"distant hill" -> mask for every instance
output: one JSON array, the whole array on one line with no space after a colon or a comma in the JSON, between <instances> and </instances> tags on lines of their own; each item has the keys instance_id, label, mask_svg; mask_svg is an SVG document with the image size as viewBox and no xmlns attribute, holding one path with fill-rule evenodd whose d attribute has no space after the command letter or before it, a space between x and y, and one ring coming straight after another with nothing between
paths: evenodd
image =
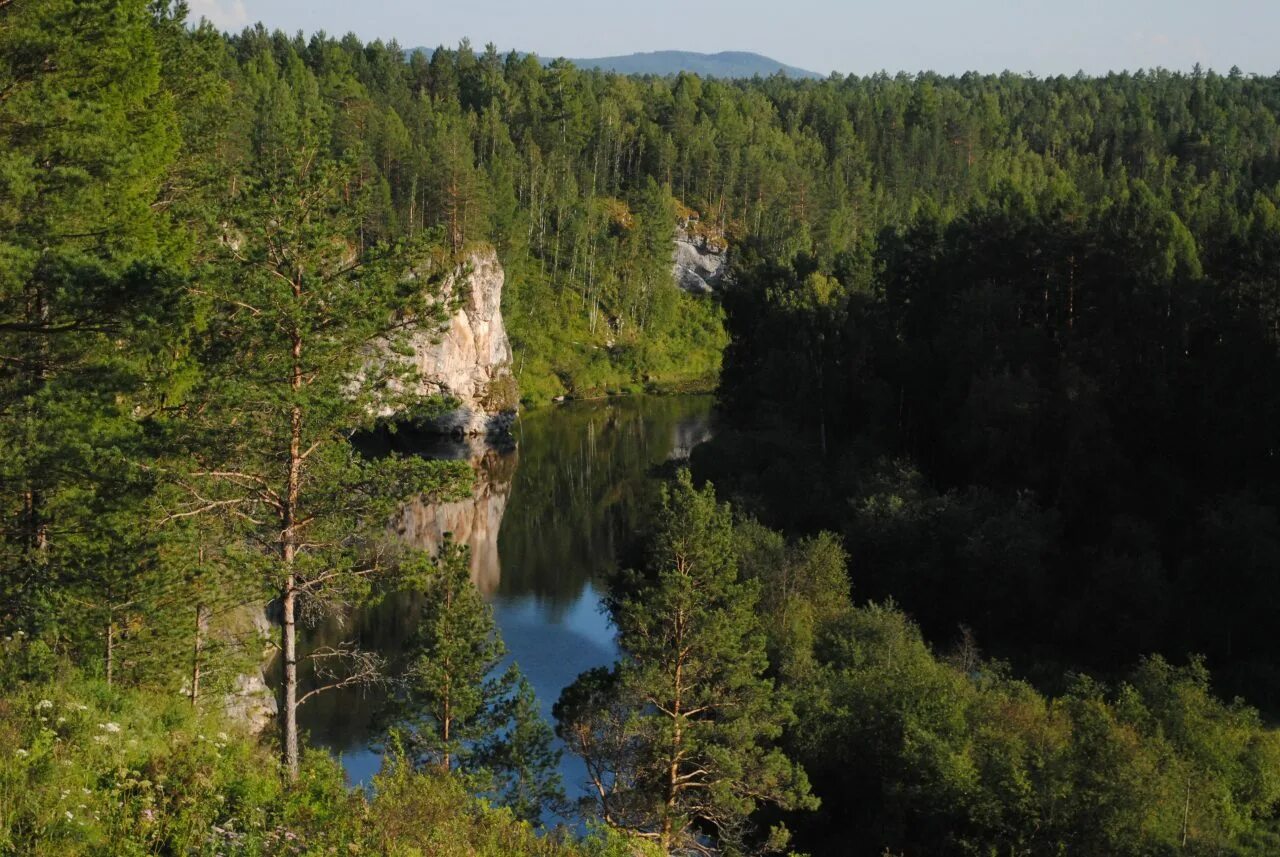
<instances>
[{"instance_id":1,"label":"distant hill","mask_svg":"<svg viewBox=\"0 0 1280 857\"><path fill-rule=\"evenodd\" d=\"M658 51L602 58L570 59L572 63L580 68L593 68L625 74L665 76L682 72L694 73L704 77L735 78L766 77L779 72L796 79L821 79L824 75L787 65L759 54L748 52L725 52L710 54L681 51Z\"/></svg>"},{"instance_id":2,"label":"distant hill","mask_svg":"<svg viewBox=\"0 0 1280 857\"><path fill-rule=\"evenodd\" d=\"M664 76L688 72L704 77L735 78L768 77L780 71L792 79L823 79L823 75L793 66L789 66L765 56L750 52L724 52L711 54L683 51L658 51L610 57L569 59L576 67L584 69L597 69L629 75L651 75ZM420 51L429 56L433 54L434 48L418 47L405 50L406 56ZM545 65L553 62L552 58L540 57Z\"/></svg>"}]
</instances>

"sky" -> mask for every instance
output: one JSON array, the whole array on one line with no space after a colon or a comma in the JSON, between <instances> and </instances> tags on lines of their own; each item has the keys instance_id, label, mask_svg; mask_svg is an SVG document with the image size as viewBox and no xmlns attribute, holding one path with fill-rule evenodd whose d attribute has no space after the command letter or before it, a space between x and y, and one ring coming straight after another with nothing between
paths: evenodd
<instances>
[{"instance_id":1,"label":"sky","mask_svg":"<svg viewBox=\"0 0 1280 857\"><path fill-rule=\"evenodd\" d=\"M395 38L403 47L449 45L468 37L477 48L491 41L501 50L533 51L544 57L596 57L666 49L711 52L746 49L817 72L867 73L930 70L944 73L1013 71L1041 76L1157 67L1186 70L1197 64L1224 72L1236 65L1245 72L1270 75L1280 71L1280 0L886 0L539 0L358 0L189 0L194 19L203 16L222 28L236 30L257 20L288 32L325 30L336 37L352 31L366 40Z\"/></svg>"}]
</instances>

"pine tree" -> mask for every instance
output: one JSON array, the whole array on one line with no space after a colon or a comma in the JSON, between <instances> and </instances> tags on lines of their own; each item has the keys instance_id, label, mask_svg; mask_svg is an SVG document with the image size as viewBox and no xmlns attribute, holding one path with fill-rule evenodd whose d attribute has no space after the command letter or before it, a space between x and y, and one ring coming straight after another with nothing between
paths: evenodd
<instances>
[{"instance_id":1,"label":"pine tree","mask_svg":"<svg viewBox=\"0 0 1280 857\"><path fill-rule=\"evenodd\" d=\"M54 635L83 656L97 648L107 678L114 679L117 635L152 604L163 582L155 578L145 507L154 485L146 423L159 405L153 373L180 315L181 284L169 271L174 262L170 225L156 197L179 146L171 100L162 83L154 20L146 0L51 0L0 5L0 354L0 441L8 451L0 468L4 488L0 540L0 624Z\"/></svg>"},{"instance_id":2,"label":"pine tree","mask_svg":"<svg viewBox=\"0 0 1280 857\"><path fill-rule=\"evenodd\" d=\"M537 823L545 812L558 810L566 804L560 775L556 772L563 753L554 744L555 734L544 718L532 686L523 676L518 675L513 692L498 706L499 729L480 745L476 757L477 765L491 776L493 781L489 789L500 803L510 808L516 816L532 823Z\"/></svg>"},{"instance_id":3,"label":"pine tree","mask_svg":"<svg viewBox=\"0 0 1280 857\"><path fill-rule=\"evenodd\" d=\"M488 203L483 173L476 169L469 115L458 113L453 106L445 106L436 115L429 148L432 183L432 210L434 222L444 228L448 244L454 253L460 253L468 241L474 241L486 234Z\"/></svg>"},{"instance_id":4,"label":"pine tree","mask_svg":"<svg viewBox=\"0 0 1280 857\"><path fill-rule=\"evenodd\" d=\"M251 619L271 595L253 560L237 542L237 529L212 516L196 516L169 521L156 547L162 577L170 583L156 615L164 624L150 630L146 641L159 683L177 686L197 708L207 698L229 690L237 677L261 668L264 645L259 628ZM182 503L183 490L180 486L161 485L160 497Z\"/></svg>"},{"instance_id":5,"label":"pine tree","mask_svg":"<svg viewBox=\"0 0 1280 857\"><path fill-rule=\"evenodd\" d=\"M425 607L412 648L412 657L399 687L395 709L397 733L407 755L417 766L462 772L527 820L536 821L544 809L557 805L563 797L556 769L560 753L552 749L550 728L541 718L532 689L514 664L501 669L506 652L489 608L470 579L469 549L447 540L421 582Z\"/></svg>"},{"instance_id":6,"label":"pine tree","mask_svg":"<svg viewBox=\"0 0 1280 857\"><path fill-rule=\"evenodd\" d=\"M512 690L516 676L509 671L493 675L507 651L496 631L491 612L470 580L469 550L450 541L443 544L433 570L428 571L423 582L424 610L411 649L413 655L402 681L398 710L406 749L418 765L447 771L470 768L477 744L495 730L495 705Z\"/></svg>"},{"instance_id":7,"label":"pine tree","mask_svg":"<svg viewBox=\"0 0 1280 857\"><path fill-rule=\"evenodd\" d=\"M446 492L459 482L459 466L416 459L364 459L349 442L350 432L371 425L380 410L394 407L404 379L400 363L376 357L379 349L394 349L407 328L438 322L432 299L438 293L427 248L359 245L358 171L351 159L334 157L329 146L332 107L321 99L315 77L291 54L280 67L268 52L250 62L245 95L251 108L252 160L225 215L221 254L200 273L196 292L211 319L202 348L202 379L183 404L181 418L189 465L173 479L184 492L167 509L168 521L216 514L228 529L230 544L251 546L243 560L259 572L280 607L283 668L280 743L288 776L297 777L299 754L297 709L315 695L333 687L379 679L377 659L345 644L309 655L328 683L300 692L298 626L304 615L359 602L371 594L375 581L396 572L396 556L384 537L386 524L398 503L412 494Z\"/></svg>"},{"instance_id":8,"label":"pine tree","mask_svg":"<svg viewBox=\"0 0 1280 857\"><path fill-rule=\"evenodd\" d=\"M711 485L697 491L688 472L682 470L673 486L665 489L645 569L624 574L611 589L609 606L624 656L612 671L594 670L565 691L556 707L559 735L588 765L597 813L605 822L656 842L664 853L711 852L702 835L711 830L722 848L745 848L751 841L749 817L763 803L790 808L815 807L803 772L773 746L792 714L764 673L767 667L764 637L754 611L759 587L738 579L729 508L717 504ZM781 832L767 840L770 847L784 843Z\"/></svg>"}]
</instances>

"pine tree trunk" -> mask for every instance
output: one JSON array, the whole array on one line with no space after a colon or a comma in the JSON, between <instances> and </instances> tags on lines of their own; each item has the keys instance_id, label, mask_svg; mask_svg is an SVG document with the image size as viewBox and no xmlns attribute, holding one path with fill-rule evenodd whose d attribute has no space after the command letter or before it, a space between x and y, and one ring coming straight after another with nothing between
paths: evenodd
<instances>
[{"instance_id":1,"label":"pine tree trunk","mask_svg":"<svg viewBox=\"0 0 1280 857\"><path fill-rule=\"evenodd\" d=\"M287 778L292 782L297 780L299 772L299 759L297 715L297 674L294 576L288 575L282 606L282 644L284 664L282 718L282 749Z\"/></svg>"},{"instance_id":2,"label":"pine tree trunk","mask_svg":"<svg viewBox=\"0 0 1280 857\"><path fill-rule=\"evenodd\" d=\"M441 722L444 748L441 767L443 771L447 773L451 770L452 757L448 748L451 735L452 718L450 714L450 707L446 701L445 710L445 715Z\"/></svg>"},{"instance_id":3,"label":"pine tree trunk","mask_svg":"<svg viewBox=\"0 0 1280 857\"><path fill-rule=\"evenodd\" d=\"M105 671L106 683L109 688L113 683L114 653L114 625L113 618L109 613L105 634Z\"/></svg>"},{"instance_id":4,"label":"pine tree trunk","mask_svg":"<svg viewBox=\"0 0 1280 857\"><path fill-rule=\"evenodd\" d=\"M660 840L660 849L665 854L670 854L674 846L674 819L679 791L680 764L684 752L683 743L683 732L681 724L683 688L683 675L684 657L680 654L684 646L683 622L677 620L676 635L673 696L671 709L672 727L671 753L669 761L664 813L662 820Z\"/></svg>"},{"instance_id":5,"label":"pine tree trunk","mask_svg":"<svg viewBox=\"0 0 1280 857\"><path fill-rule=\"evenodd\" d=\"M28 558L32 565L36 565L35 556L48 550L48 526L43 520L42 499L33 474L29 474L27 490L23 492L23 512ZM47 338L37 335L29 346L34 357L30 365L28 381L29 393L32 397L46 385L50 371L49 345ZM50 310L41 290L37 287L31 291L26 309L26 321L34 329L49 323ZM27 438L33 448L41 430L32 405L28 402L26 406Z\"/></svg>"},{"instance_id":6,"label":"pine tree trunk","mask_svg":"<svg viewBox=\"0 0 1280 857\"><path fill-rule=\"evenodd\" d=\"M443 691L443 715L440 720L442 741L443 747L441 770L447 774L451 769L452 758L449 747L452 729L452 671L450 659L446 658L443 665L446 678ZM446 612L451 610L453 605L453 589L451 584L446 590L444 599Z\"/></svg>"},{"instance_id":7,"label":"pine tree trunk","mask_svg":"<svg viewBox=\"0 0 1280 857\"><path fill-rule=\"evenodd\" d=\"M202 672L202 659L204 638L207 621L207 614L203 604L197 604L195 612L195 624L191 681L190 699L192 706L197 706L199 702L200 687Z\"/></svg>"},{"instance_id":8,"label":"pine tree trunk","mask_svg":"<svg viewBox=\"0 0 1280 857\"><path fill-rule=\"evenodd\" d=\"M297 780L299 773L299 744L297 720L297 661L296 612L297 580L294 569L297 540L296 528L303 458L302 451L302 411L300 405L294 403L291 413L290 450L287 494L284 507L282 539L282 557L285 570L285 584L282 602L282 645L284 660L283 697L283 752L287 778L292 782ZM295 397L302 388L302 337L295 332L292 347L293 364L290 385ZM301 287L295 282L294 289L295 297L300 297Z\"/></svg>"}]
</instances>

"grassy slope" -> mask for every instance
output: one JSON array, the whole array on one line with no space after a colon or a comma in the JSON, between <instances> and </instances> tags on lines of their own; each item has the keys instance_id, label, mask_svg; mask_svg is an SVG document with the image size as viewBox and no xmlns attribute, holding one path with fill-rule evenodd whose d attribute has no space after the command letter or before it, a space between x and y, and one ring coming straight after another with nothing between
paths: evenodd
<instances>
[{"instance_id":1,"label":"grassy slope","mask_svg":"<svg viewBox=\"0 0 1280 857\"><path fill-rule=\"evenodd\" d=\"M47 659L34 672L45 676L36 680L17 674L33 660L20 641L4 643L0 712L0 852L45 855L239 854L248 855L339 854L436 855L440 857L576 857L588 854L634 854L634 845L600 836L581 843L541 835L503 810L492 809L469 797L460 783L448 777L393 768L375 782L375 798L346 788L340 766L323 752L308 753L299 785L284 787L274 750L216 714L198 714L182 696L112 688Z\"/></svg>"}]
</instances>

